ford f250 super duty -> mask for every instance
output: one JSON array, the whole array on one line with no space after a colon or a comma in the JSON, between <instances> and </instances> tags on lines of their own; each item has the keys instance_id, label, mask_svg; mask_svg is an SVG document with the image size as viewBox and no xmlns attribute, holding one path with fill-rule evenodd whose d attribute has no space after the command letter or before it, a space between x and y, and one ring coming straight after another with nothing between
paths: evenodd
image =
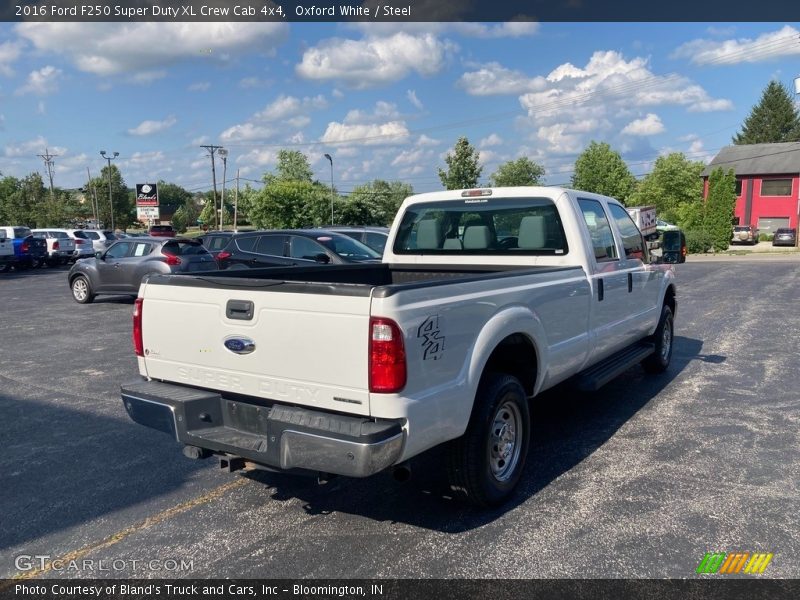
<instances>
[{"instance_id":1,"label":"ford f250 super duty","mask_svg":"<svg viewBox=\"0 0 800 600\"><path fill-rule=\"evenodd\" d=\"M173 435L192 459L216 455L230 471L248 466L280 470L364 477L391 467L402 474L410 457L445 443L452 490L478 505L497 505L511 494L523 472L531 436L529 399L569 378L581 389L593 390L639 362L647 372L664 372L671 359L676 296L674 268L650 260L645 240L623 206L609 197L559 188L521 187L434 192L406 198L395 218L381 264L269 268L184 275L153 275L143 281L134 307L133 338L141 380L121 387L123 403L132 420Z\"/></svg>"}]
</instances>

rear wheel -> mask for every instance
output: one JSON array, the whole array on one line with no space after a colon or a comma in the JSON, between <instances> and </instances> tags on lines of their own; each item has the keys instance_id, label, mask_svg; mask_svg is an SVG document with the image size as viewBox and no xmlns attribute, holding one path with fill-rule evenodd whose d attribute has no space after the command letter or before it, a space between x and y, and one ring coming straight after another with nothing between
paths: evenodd
<instances>
[{"instance_id":1,"label":"rear wheel","mask_svg":"<svg viewBox=\"0 0 800 600\"><path fill-rule=\"evenodd\" d=\"M530 415L525 391L517 378L506 374L490 373L485 376L479 387L469 425L464 435L449 443L447 460L450 485L456 495L478 506L496 506L506 501L513 492L523 472L530 441Z\"/></svg>"},{"instance_id":2,"label":"rear wheel","mask_svg":"<svg viewBox=\"0 0 800 600\"><path fill-rule=\"evenodd\" d=\"M72 295L76 302L83 304L91 303L94 298L94 293L92 292L90 284L87 278L83 275L78 275L73 280L71 284Z\"/></svg>"},{"instance_id":3,"label":"rear wheel","mask_svg":"<svg viewBox=\"0 0 800 600\"><path fill-rule=\"evenodd\" d=\"M673 345L673 335L674 329L672 309L666 304L662 308L661 316L656 330L649 340L655 345L655 352L646 358L642 363L643 368L649 373L662 373L667 369L670 363Z\"/></svg>"}]
</instances>

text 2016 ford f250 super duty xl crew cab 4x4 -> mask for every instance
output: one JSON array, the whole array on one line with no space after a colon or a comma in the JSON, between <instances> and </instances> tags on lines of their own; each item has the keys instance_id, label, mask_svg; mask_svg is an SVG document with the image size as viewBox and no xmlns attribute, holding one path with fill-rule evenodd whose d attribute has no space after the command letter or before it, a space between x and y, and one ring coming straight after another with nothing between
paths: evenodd
<instances>
[{"instance_id":1,"label":"text 2016 ford f250 super duty xl crew cab 4x4","mask_svg":"<svg viewBox=\"0 0 800 600\"><path fill-rule=\"evenodd\" d=\"M143 280L134 309L133 338L142 380L121 387L124 405L132 420L168 433L185 446L184 454L197 459L216 454L232 470L247 466L363 477L393 466L401 474L409 458L445 442L450 483L457 494L481 506L504 502L519 481L528 453L531 433L529 399L570 377L583 389L594 389L639 362L650 372L662 372L670 363L676 302L675 274L669 265L651 263L643 237L621 203L603 196L558 188L520 187L435 192L406 198L395 219L381 264L269 268L175 276L159 275Z\"/></svg>"}]
</instances>

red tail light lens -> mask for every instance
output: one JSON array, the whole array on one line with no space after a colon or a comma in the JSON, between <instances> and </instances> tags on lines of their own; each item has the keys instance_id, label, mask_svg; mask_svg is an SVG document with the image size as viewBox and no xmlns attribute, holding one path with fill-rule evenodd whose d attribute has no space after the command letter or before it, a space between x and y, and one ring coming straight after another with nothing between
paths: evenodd
<instances>
[{"instance_id":1,"label":"red tail light lens","mask_svg":"<svg viewBox=\"0 0 800 600\"><path fill-rule=\"evenodd\" d=\"M58 250L59 248L59 243L56 239L53 244L53 250Z\"/></svg>"},{"instance_id":2,"label":"red tail light lens","mask_svg":"<svg viewBox=\"0 0 800 600\"><path fill-rule=\"evenodd\" d=\"M20 247L22 253L28 253L30 250L30 246L28 242L23 242Z\"/></svg>"},{"instance_id":3,"label":"red tail light lens","mask_svg":"<svg viewBox=\"0 0 800 600\"><path fill-rule=\"evenodd\" d=\"M171 266L176 266L181 264L181 259L177 256L170 254L163 253L166 258L166 264L170 265Z\"/></svg>"},{"instance_id":4,"label":"red tail light lens","mask_svg":"<svg viewBox=\"0 0 800 600\"><path fill-rule=\"evenodd\" d=\"M144 356L142 329L143 298L137 298L135 301L133 315L133 325L132 338L136 356Z\"/></svg>"},{"instance_id":5,"label":"red tail light lens","mask_svg":"<svg viewBox=\"0 0 800 600\"><path fill-rule=\"evenodd\" d=\"M370 392L379 393L397 393L405 387L407 375L406 360L402 331L394 321L384 318L370 318L369 358L369 386Z\"/></svg>"},{"instance_id":6,"label":"red tail light lens","mask_svg":"<svg viewBox=\"0 0 800 600\"><path fill-rule=\"evenodd\" d=\"M224 260L230 258L231 254L230 252L224 251L220 251L222 252L217 253L216 257L218 261Z\"/></svg>"}]
</instances>

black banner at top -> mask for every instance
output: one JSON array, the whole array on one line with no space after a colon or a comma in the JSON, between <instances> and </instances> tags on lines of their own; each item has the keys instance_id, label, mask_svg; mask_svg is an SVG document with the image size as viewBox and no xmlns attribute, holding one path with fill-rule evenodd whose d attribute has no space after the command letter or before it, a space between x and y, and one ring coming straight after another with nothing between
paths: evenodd
<instances>
[{"instance_id":1,"label":"black banner at top","mask_svg":"<svg viewBox=\"0 0 800 600\"><path fill-rule=\"evenodd\" d=\"M673 0L667 2L644 2L640 0L288 0L0 0L0 21L78 22L126 22L147 21L170 22L325 22L360 21L388 22L527 21L556 22L732 22L761 21L783 22L800 20L800 2L793 0Z\"/></svg>"},{"instance_id":2,"label":"black banner at top","mask_svg":"<svg viewBox=\"0 0 800 600\"><path fill-rule=\"evenodd\" d=\"M158 206L159 204L157 184L153 183L154 184L136 184L136 207L153 206Z\"/></svg>"}]
</instances>

